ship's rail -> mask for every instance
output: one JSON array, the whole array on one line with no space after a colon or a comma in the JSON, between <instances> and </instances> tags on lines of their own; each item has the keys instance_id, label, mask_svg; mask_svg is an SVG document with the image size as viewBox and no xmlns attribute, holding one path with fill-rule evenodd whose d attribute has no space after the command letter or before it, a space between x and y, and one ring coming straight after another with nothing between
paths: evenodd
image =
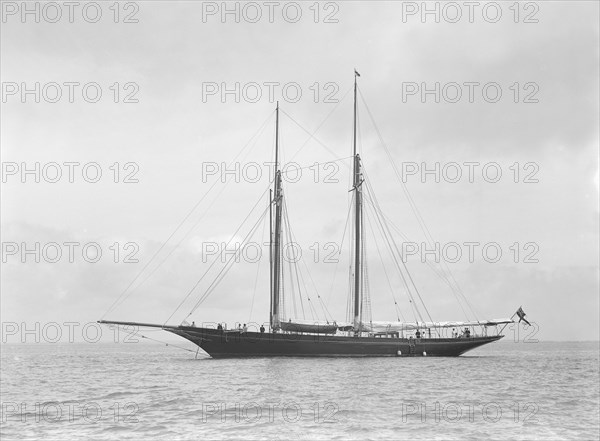
<instances>
[{"instance_id":1,"label":"ship's rail","mask_svg":"<svg viewBox=\"0 0 600 441\"><path fill-rule=\"evenodd\" d=\"M463 339L500 336L505 327L501 327L497 324L490 324L483 324L452 328L446 325L417 327L411 324L407 329L398 329L375 332L362 329L359 333L345 326L343 331L339 329L335 332L326 332L331 335L361 337L400 339L446 339L450 338ZM167 330L186 329L194 329L195 325L187 326L183 325L177 326L135 322L101 320L97 323L111 325L156 328ZM267 326L264 332L269 333L300 335L319 335L325 332L304 332L298 329L302 328L278 329L274 330ZM244 329L237 323L230 329L222 322L223 328L222 332L227 334L253 332L253 329ZM218 329L212 324L201 324L201 328L212 329Z\"/></svg>"}]
</instances>

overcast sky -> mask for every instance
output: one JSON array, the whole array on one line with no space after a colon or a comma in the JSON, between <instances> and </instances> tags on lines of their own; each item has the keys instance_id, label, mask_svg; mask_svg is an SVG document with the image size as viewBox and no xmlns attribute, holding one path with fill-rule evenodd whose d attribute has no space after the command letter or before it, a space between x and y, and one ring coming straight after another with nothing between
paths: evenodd
<instances>
[{"instance_id":1,"label":"overcast sky","mask_svg":"<svg viewBox=\"0 0 600 441\"><path fill-rule=\"evenodd\" d=\"M540 340L596 340L599 332L598 209L599 31L597 2L535 2L516 10L510 1L474 9L471 21L467 6L452 9L439 3L440 17L421 15L420 2L354 2L300 3L301 17L290 2L277 4L270 24L268 6L239 3L239 24L234 13L221 17L220 2L140 2L120 5L118 18L109 3L101 3L102 16L93 24L96 11L75 9L70 24L68 7L60 3L62 15L41 6L38 24L33 14L21 16L20 3L4 2L1 38L2 113L1 117L3 262L1 280L2 322L88 322L100 319L215 181L219 181L153 262L159 263L181 241L169 258L105 318L163 323L210 265L202 251L208 243L227 241L258 200L241 238L267 205L268 167L255 183L253 164L273 161L275 100L280 100L282 159L308 167L316 162L337 161L314 179L315 168L305 169L299 182L284 182L292 229L315 283L305 280L316 307L315 286L334 319L345 321L348 280L348 242L343 240L349 199L353 68L358 70L361 97L359 105L359 150L370 181L383 211L409 240L419 244L426 240L380 141L377 128L399 170L417 172L404 175L406 185L434 240L444 244L478 242L472 262L466 257L448 266L480 319L508 317L521 305L538 328ZM268 322L268 260L236 264L189 321ZM452 291L415 254L407 263L434 321L465 319ZM413 317L402 289L393 278L391 296L374 239L367 241L373 320L395 320L394 295L407 321ZM64 256L54 264L52 249L36 263L34 254L22 256L22 244L32 247L59 243ZM204 281L170 321L179 324L209 284ZM99 243L103 256L96 264L85 261L80 252L86 243ZM222 164L236 160L244 174L220 184ZM482 257L482 246L497 243L503 256L492 264ZM338 264L322 261L329 241L343 249ZM434 169L436 163L448 174L420 176L422 165ZM65 242L79 242L71 264ZM268 240L261 223L253 241ZM233 90L239 82L239 103L233 93L222 95L223 87ZM41 172L22 175L23 164L33 170L37 161ZM61 164L62 177L52 184L57 169L48 163ZM72 183L65 162L76 162ZM447 163L458 163L463 176L454 184L456 167ZM313 243L319 243L319 262L314 262ZM470 183L467 163L477 163ZM123 262L131 251L140 263ZM114 242L119 242L118 264L114 262ZM103 174L97 183L92 181L99 166ZM257 5L263 16L252 24ZM204 174L214 164L216 175ZM82 177L83 164L93 163ZM34 83L40 83L37 103ZM70 82L75 94L69 103ZM151 263L138 282L155 266ZM94 102L98 87L103 96Z\"/></svg>"}]
</instances>

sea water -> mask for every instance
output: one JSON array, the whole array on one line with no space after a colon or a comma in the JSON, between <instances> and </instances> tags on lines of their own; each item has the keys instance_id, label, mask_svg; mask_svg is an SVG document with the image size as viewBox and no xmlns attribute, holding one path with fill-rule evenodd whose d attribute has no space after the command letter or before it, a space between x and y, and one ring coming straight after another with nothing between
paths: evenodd
<instances>
[{"instance_id":1,"label":"sea water","mask_svg":"<svg viewBox=\"0 0 600 441\"><path fill-rule=\"evenodd\" d=\"M283 439L474 439L599 439L599 342L493 343L456 358L296 358L210 359L185 342L180 345L192 351L142 341L136 344L5 344L1 350L1 436L3 440L18 439L170 439Z\"/></svg>"}]
</instances>

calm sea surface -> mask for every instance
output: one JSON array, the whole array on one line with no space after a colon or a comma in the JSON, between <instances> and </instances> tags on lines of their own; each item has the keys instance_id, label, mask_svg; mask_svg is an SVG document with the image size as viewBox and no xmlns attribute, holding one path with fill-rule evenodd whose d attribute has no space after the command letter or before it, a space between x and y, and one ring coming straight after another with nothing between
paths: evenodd
<instances>
[{"instance_id":1,"label":"calm sea surface","mask_svg":"<svg viewBox=\"0 0 600 441\"><path fill-rule=\"evenodd\" d=\"M599 439L599 343L495 343L458 358L276 359L214 360L170 346L142 342L135 344L29 344L3 345L1 352L2 439L245 439L492 439Z\"/></svg>"}]
</instances>

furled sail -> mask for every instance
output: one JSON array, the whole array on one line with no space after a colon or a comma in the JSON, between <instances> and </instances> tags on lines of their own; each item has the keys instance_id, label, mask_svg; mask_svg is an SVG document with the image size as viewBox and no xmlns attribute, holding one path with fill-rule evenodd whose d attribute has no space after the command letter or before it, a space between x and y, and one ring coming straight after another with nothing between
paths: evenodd
<instances>
[{"instance_id":1,"label":"furled sail","mask_svg":"<svg viewBox=\"0 0 600 441\"><path fill-rule=\"evenodd\" d=\"M298 320L293 322L290 320L287 322L281 322L280 326L283 331L294 332L318 333L321 334L334 334L337 330L338 327L336 323L323 323L306 321L302 321Z\"/></svg>"},{"instance_id":2,"label":"furled sail","mask_svg":"<svg viewBox=\"0 0 600 441\"><path fill-rule=\"evenodd\" d=\"M479 326L492 326L513 323L513 320L509 319L496 319L492 320L472 321L457 321L435 322L385 322L381 321L363 322L362 326L372 332L382 333L387 332L394 332L415 330L419 329L421 330L431 328L455 328Z\"/></svg>"}]
</instances>

